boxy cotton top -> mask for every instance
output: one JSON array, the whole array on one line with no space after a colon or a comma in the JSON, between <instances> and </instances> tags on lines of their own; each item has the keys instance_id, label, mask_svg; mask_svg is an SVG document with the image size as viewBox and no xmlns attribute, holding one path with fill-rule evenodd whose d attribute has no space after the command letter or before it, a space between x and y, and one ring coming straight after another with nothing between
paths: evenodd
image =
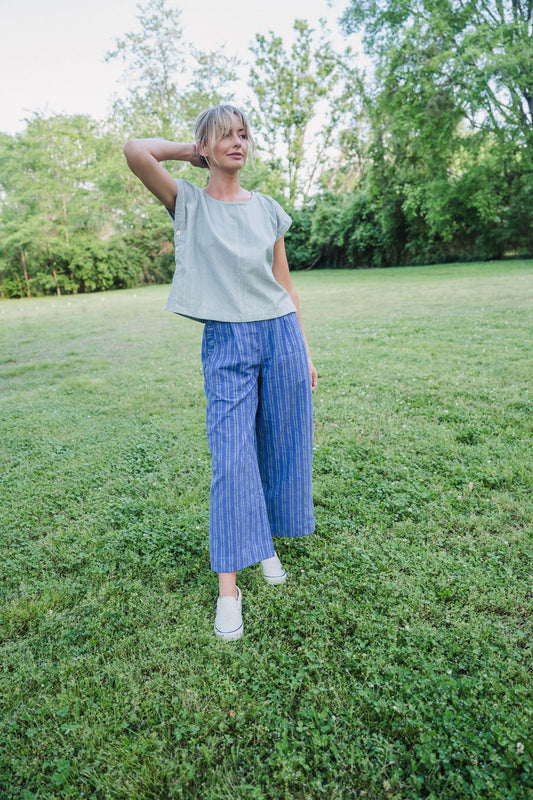
<instances>
[{"instance_id":1,"label":"boxy cotton top","mask_svg":"<svg viewBox=\"0 0 533 800\"><path fill-rule=\"evenodd\" d=\"M254 191L249 201L228 202L216 200L188 181L179 178L175 212L168 211L174 222L176 269L165 309L204 322L208 320L231 322L244 322L281 317L296 310L288 293L277 281L272 272L274 243L290 228L292 220L275 200Z\"/></svg>"}]
</instances>

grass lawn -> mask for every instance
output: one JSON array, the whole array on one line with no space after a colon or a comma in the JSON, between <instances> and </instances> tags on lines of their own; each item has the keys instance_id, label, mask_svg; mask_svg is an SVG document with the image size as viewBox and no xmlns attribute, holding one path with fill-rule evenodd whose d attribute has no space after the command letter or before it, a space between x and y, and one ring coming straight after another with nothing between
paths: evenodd
<instances>
[{"instance_id":1,"label":"grass lawn","mask_svg":"<svg viewBox=\"0 0 533 800\"><path fill-rule=\"evenodd\" d=\"M257 566L240 573L246 635L238 643L222 644L212 635L217 579L209 570L207 539L210 462L204 432L205 407L199 354L201 325L163 312L166 286L95 295L0 302L1 474L0 800L119 800L459 800L525 800L533 797L532 578L533 261L365 271L321 271L294 274L320 382L315 397L315 491L317 532L309 538L276 542L290 579L284 586L266 586Z\"/></svg>"}]
</instances>

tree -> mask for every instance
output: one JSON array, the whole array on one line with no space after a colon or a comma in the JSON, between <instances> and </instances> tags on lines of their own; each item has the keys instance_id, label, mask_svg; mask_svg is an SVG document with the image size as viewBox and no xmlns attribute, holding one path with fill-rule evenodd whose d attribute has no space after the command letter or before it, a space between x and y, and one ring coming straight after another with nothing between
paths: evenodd
<instances>
[{"instance_id":1,"label":"tree","mask_svg":"<svg viewBox=\"0 0 533 800\"><path fill-rule=\"evenodd\" d=\"M333 146L338 143L337 137L343 121L356 100L353 94L348 98L341 81L347 71L347 65L351 59L351 51L338 55L324 34L317 37L306 21L296 20L294 24L295 42L288 51L282 39L270 31L268 36L256 34L256 42L251 48L254 60L250 75L250 85L257 99L257 121L268 160L286 175L286 192L291 204L304 202L318 182L332 155Z\"/></svg>"},{"instance_id":2,"label":"tree","mask_svg":"<svg viewBox=\"0 0 533 800\"><path fill-rule=\"evenodd\" d=\"M365 197L375 215L376 224L390 242L390 263L444 260L449 258L496 257L513 252L530 253L533 216L530 203L533 169L533 122L531 96L533 80L532 0L395 0L391 3L380 0L351 0L342 19L346 32L360 30L368 53L376 60L375 81L367 92L366 106L371 129L368 172L365 184ZM517 208L520 222L516 224Z\"/></svg>"},{"instance_id":3,"label":"tree","mask_svg":"<svg viewBox=\"0 0 533 800\"><path fill-rule=\"evenodd\" d=\"M149 0L143 5L139 5L138 29L117 40L115 49L107 53L106 61L119 59L124 63L128 94L114 102L113 112L115 120L125 135L144 135L175 139L191 136L192 123L202 109L232 97L231 86L235 79L236 61L221 53L203 53L185 43L180 22L181 10L166 7L166 0Z\"/></svg>"},{"instance_id":4,"label":"tree","mask_svg":"<svg viewBox=\"0 0 533 800\"><path fill-rule=\"evenodd\" d=\"M122 120L123 127L129 127L132 121L142 120L150 130L168 138L171 131L180 129L183 115L180 95L175 77L185 72L186 54L180 22L181 11L165 8L165 0L150 0L144 5L139 7L138 19L141 31L127 32L124 37L116 41L116 47L105 55L106 61L119 59L125 64L124 75L126 79L127 96L116 100L114 106L114 116Z\"/></svg>"},{"instance_id":5,"label":"tree","mask_svg":"<svg viewBox=\"0 0 533 800\"><path fill-rule=\"evenodd\" d=\"M24 278L24 291L29 297L37 273L43 270L57 293L61 293L61 282L51 254L52 244L59 240L68 248L76 228L87 227L90 218L96 230L102 219L94 216L97 190L92 180L94 176L94 124L85 116L68 117L61 115L46 119L37 114L28 124L25 133L4 142L2 150L2 186L4 193L1 220L3 264L15 275L21 270Z\"/></svg>"},{"instance_id":6,"label":"tree","mask_svg":"<svg viewBox=\"0 0 533 800\"><path fill-rule=\"evenodd\" d=\"M109 185L111 166L118 159L120 151L114 138L88 117L58 115L47 118L36 115L28 122L26 131L13 137L2 136L0 140L0 281L3 294L9 296L100 290L135 284L140 270L138 258L132 253L127 261L123 257L123 251L114 234L120 225L120 211Z\"/></svg>"},{"instance_id":7,"label":"tree","mask_svg":"<svg viewBox=\"0 0 533 800\"><path fill-rule=\"evenodd\" d=\"M473 128L488 128L497 135L504 129L508 136L518 137L519 143L531 146L533 137L533 0L396 0L392 3L381 0L351 0L342 18L346 33L361 29L367 50L377 61L378 79L392 74L399 62L410 63L412 85L424 82L424 76L430 76L461 107ZM413 52L418 52L418 60L413 58Z\"/></svg>"}]
</instances>

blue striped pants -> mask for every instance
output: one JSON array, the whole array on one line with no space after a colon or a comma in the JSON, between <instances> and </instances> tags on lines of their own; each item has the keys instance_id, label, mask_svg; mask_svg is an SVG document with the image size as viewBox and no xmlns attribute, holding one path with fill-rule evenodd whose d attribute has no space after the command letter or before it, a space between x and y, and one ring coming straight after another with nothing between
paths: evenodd
<instances>
[{"instance_id":1,"label":"blue striped pants","mask_svg":"<svg viewBox=\"0 0 533 800\"><path fill-rule=\"evenodd\" d=\"M302 332L296 313L282 317L254 322L234 323L209 321L205 324L202 345L202 362L207 403L207 437L212 460L209 533L211 569L217 572L234 572L274 555L272 536L298 537L312 533L314 529L312 494L312 404L309 368Z\"/></svg>"}]
</instances>

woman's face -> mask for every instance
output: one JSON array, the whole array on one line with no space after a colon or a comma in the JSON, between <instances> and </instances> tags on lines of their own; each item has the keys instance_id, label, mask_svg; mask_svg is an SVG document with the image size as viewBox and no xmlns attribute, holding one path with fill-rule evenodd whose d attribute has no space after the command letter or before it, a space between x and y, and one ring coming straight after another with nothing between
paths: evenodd
<instances>
[{"instance_id":1,"label":"woman's face","mask_svg":"<svg viewBox=\"0 0 533 800\"><path fill-rule=\"evenodd\" d=\"M246 161L248 149L248 141L245 129L240 118L234 114L234 120L231 131L225 136L218 140L210 152L208 148L205 154L211 163L223 169L237 170L242 168Z\"/></svg>"}]
</instances>

